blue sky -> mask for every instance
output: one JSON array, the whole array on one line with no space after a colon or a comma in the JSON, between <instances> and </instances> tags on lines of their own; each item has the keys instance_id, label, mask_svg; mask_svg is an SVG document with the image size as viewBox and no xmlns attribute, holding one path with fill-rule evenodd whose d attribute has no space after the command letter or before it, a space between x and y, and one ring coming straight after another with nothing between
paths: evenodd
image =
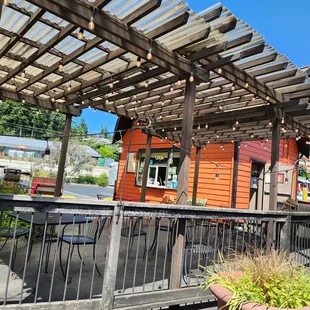
<instances>
[{"instance_id":1,"label":"blue sky","mask_svg":"<svg viewBox=\"0 0 310 310\"><path fill-rule=\"evenodd\" d=\"M224 0L220 2L231 11L236 17L241 19L251 26L264 37L267 43L275 48L281 53L287 56L294 63L299 67L310 65L310 28L309 24L310 8L310 0ZM107 113L85 109L82 115L86 121L91 132L98 132L101 126L107 125L110 131L114 130L116 120L116 116ZM218 3L218 1L212 0L187 0L187 2L194 11L199 12L212 5Z\"/></svg>"}]
</instances>

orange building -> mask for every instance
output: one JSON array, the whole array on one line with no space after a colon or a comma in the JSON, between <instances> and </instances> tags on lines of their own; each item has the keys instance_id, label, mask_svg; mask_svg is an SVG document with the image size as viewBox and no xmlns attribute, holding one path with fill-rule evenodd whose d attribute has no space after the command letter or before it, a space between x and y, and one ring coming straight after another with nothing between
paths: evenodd
<instances>
[{"instance_id":1,"label":"orange building","mask_svg":"<svg viewBox=\"0 0 310 310\"><path fill-rule=\"evenodd\" d=\"M259 210L268 209L269 185L270 174L268 170L270 165L271 155L271 141L251 141L238 143L230 143L222 144L210 143L205 148L201 148L197 195L197 202L208 206L221 207L233 207L245 209L249 208ZM178 146L174 146L172 142L152 137L151 158L148 173L146 196L146 201L158 203L176 200L179 155ZM129 148L130 130L123 137L123 152L120 159L118 177L115 193L115 199L119 200L122 194L122 200L139 201L140 197L143 166L147 139L147 135L136 129L133 134L132 141ZM298 156L298 149L295 139L281 140L280 147L280 159L278 184L278 201L285 200L290 196L295 196L296 173L294 173L293 165ZM192 198L196 148L192 147L192 152L189 179L189 200ZM125 167L129 147L128 166ZM233 188L237 188L235 198L233 196ZM118 126L117 130L124 129Z\"/></svg>"}]
</instances>

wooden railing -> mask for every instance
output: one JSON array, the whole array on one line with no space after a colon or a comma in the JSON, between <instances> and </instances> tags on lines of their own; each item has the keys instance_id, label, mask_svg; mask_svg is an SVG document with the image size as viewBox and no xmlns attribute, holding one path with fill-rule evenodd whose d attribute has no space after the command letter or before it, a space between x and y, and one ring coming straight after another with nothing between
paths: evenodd
<instances>
[{"instance_id":1,"label":"wooden railing","mask_svg":"<svg viewBox=\"0 0 310 310\"><path fill-rule=\"evenodd\" d=\"M194 302L203 302L213 299L209 292L202 292L199 287L206 277L203 266L209 268L218 260L220 254L225 257L231 250L239 252L250 252L257 248L263 249L269 246L286 251L297 264L310 265L310 212L256 212L247 210L126 202L57 199L25 196L10 196L4 195L0 197L1 229L11 227L7 237L0 233L0 248L7 242L0 252L1 268L0 293L0 305L5 309L55 309L61 307L65 308L110 309L147 309Z\"/></svg>"}]
</instances>

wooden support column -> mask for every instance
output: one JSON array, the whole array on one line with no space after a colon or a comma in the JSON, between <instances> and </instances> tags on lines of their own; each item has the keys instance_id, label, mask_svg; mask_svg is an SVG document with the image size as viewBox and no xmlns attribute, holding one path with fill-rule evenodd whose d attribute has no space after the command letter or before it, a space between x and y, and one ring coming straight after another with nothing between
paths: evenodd
<instances>
[{"instance_id":1,"label":"wooden support column","mask_svg":"<svg viewBox=\"0 0 310 310\"><path fill-rule=\"evenodd\" d=\"M2 13L2 9L4 1L5 0L0 0L0 21L1 19Z\"/></svg>"},{"instance_id":2,"label":"wooden support column","mask_svg":"<svg viewBox=\"0 0 310 310\"><path fill-rule=\"evenodd\" d=\"M193 188L192 201L192 205L195 206L197 202L197 197L198 183L199 171L200 159L201 147L197 147L196 150L195 166L194 177Z\"/></svg>"},{"instance_id":3,"label":"wooden support column","mask_svg":"<svg viewBox=\"0 0 310 310\"><path fill-rule=\"evenodd\" d=\"M193 129L193 120L194 108L196 93L196 83L192 81L192 83L187 80L186 84L183 115L185 116L182 121L182 129L181 142L180 157L178 178L177 197L177 204L182 205L187 205L188 193L189 174ZM170 278L170 289L175 289L180 288L182 275L183 265L184 242L186 225L186 219L180 219L176 225L178 229L175 243L173 247Z\"/></svg>"},{"instance_id":4,"label":"wooden support column","mask_svg":"<svg viewBox=\"0 0 310 310\"><path fill-rule=\"evenodd\" d=\"M240 146L240 142L234 142L234 159L233 174L232 193L231 208L236 208L237 191L238 187L238 174L239 162Z\"/></svg>"},{"instance_id":5,"label":"wooden support column","mask_svg":"<svg viewBox=\"0 0 310 310\"><path fill-rule=\"evenodd\" d=\"M65 127L64 128L63 136L60 154L58 165L58 168L56 180L56 184L54 197L60 197L62 188L64 174L65 168L66 157L68 146L70 132L72 120L72 115L66 115Z\"/></svg>"},{"instance_id":6,"label":"wooden support column","mask_svg":"<svg viewBox=\"0 0 310 310\"><path fill-rule=\"evenodd\" d=\"M142 184L140 199L140 202L145 202L147 186L148 172L149 168L149 164L151 156L151 150L152 136L153 135L149 134L147 136L147 141L145 154L145 158L143 171Z\"/></svg>"},{"instance_id":7,"label":"wooden support column","mask_svg":"<svg viewBox=\"0 0 310 310\"><path fill-rule=\"evenodd\" d=\"M269 201L269 210L274 212L277 208L278 185L278 181L279 159L279 155L280 133L280 120L279 118L275 118L273 122L272 135L271 161L270 172L270 180Z\"/></svg>"}]
</instances>

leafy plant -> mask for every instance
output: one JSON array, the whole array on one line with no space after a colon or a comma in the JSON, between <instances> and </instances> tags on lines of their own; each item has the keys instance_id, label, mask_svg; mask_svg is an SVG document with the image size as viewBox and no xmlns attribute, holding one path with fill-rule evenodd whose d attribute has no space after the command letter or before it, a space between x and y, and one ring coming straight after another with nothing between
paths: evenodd
<instances>
[{"instance_id":1,"label":"leafy plant","mask_svg":"<svg viewBox=\"0 0 310 310\"><path fill-rule=\"evenodd\" d=\"M108 185L108 178L107 174L104 173L100 174L97 178L97 185L102 186L104 187Z\"/></svg>"},{"instance_id":2,"label":"leafy plant","mask_svg":"<svg viewBox=\"0 0 310 310\"><path fill-rule=\"evenodd\" d=\"M253 255L245 254L235 254L227 260L221 259L221 263L216 265L217 272L206 270L209 278L202 286L203 289L207 289L213 284L220 284L232 292L232 297L227 305L230 310L237 310L246 302L252 302L263 305L281 308L300 308L310 305L310 275L305 268L301 268L297 266L288 258L286 254L273 250L267 253L256 250Z\"/></svg>"}]
</instances>

